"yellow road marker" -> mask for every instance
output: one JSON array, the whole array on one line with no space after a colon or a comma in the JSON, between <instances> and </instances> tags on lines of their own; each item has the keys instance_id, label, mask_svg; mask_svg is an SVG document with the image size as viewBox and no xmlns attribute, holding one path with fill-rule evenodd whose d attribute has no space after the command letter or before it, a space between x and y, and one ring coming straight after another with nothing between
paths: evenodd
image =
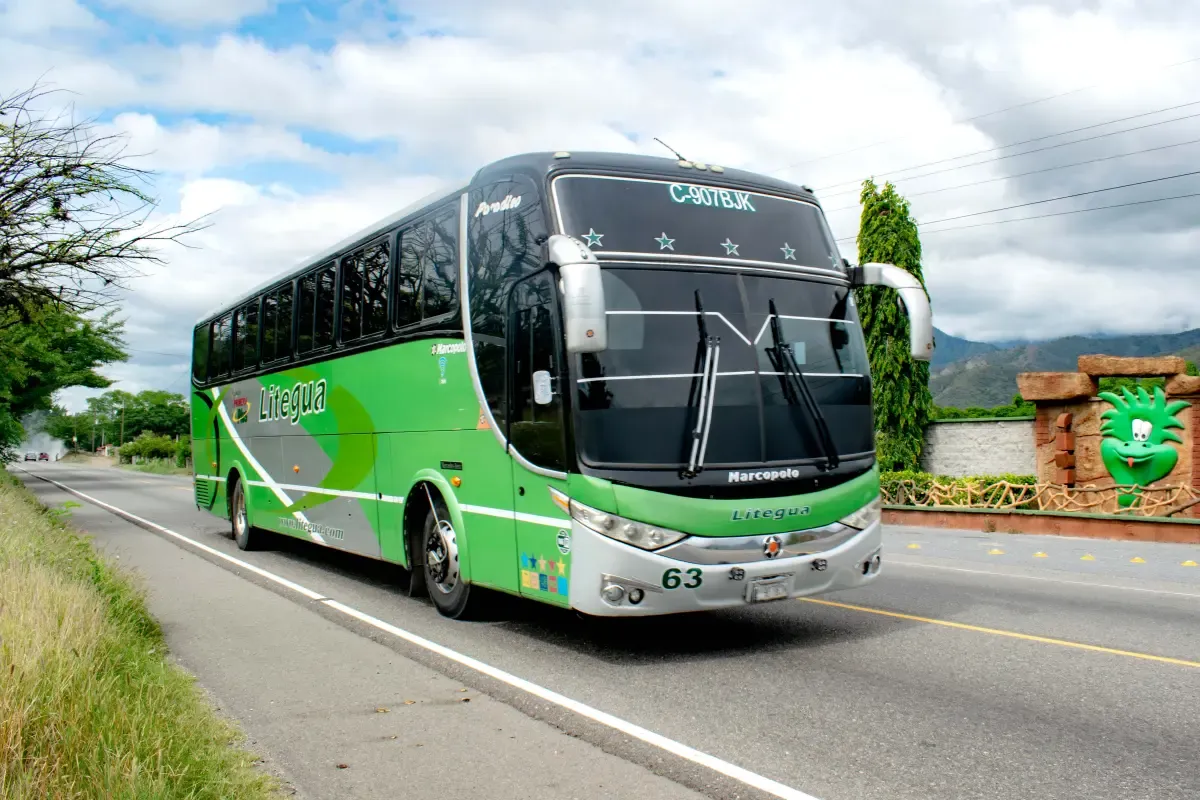
<instances>
[{"instance_id":1,"label":"yellow road marker","mask_svg":"<svg viewBox=\"0 0 1200 800\"><path fill-rule=\"evenodd\" d=\"M804 602L894 618L1029 641L1097 652L1196 668L1200 668L1200 662L1117 649L1058 639L937 619L918 616L868 607L815 598L797 598Z\"/></svg>"},{"instance_id":2,"label":"yellow road marker","mask_svg":"<svg viewBox=\"0 0 1200 800\"><path fill-rule=\"evenodd\" d=\"M1140 557L1135 557L1131 559L1131 563L1146 563L1144 559Z\"/></svg>"},{"instance_id":3,"label":"yellow road marker","mask_svg":"<svg viewBox=\"0 0 1200 800\"><path fill-rule=\"evenodd\" d=\"M1198 563L1193 560L1190 560L1182 562L1181 566L1188 567L1197 567Z\"/></svg>"},{"instance_id":4,"label":"yellow road marker","mask_svg":"<svg viewBox=\"0 0 1200 800\"><path fill-rule=\"evenodd\" d=\"M988 552L989 555L1003 555L1004 551L998 548L994 548Z\"/></svg>"},{"instance_id":5,"label":"yellow road marker","mask_svg":"<svg viewBox=\"0 0 1200 800\"><path fill-rule=\"evenodd\" d=\"M1040 551L1033 554L1033 557L1041 558L1045 558L1049 556L1045 553Z\"/></svg>"},{"instance_id":6,"label":"yellow road marker","mask_svg":"<svg viewBox=\"0 0 1200 800\"><path fill-rule=\"evenodd\" d=\"M1080 558L1082 559L1080 560L1087 561L1094 561L1095 557L1090 554L1086 554Z\"/></svg>"},{"instance_id":7,"label":"yellow road marker","mask_svg":"<svg viewBox=\"0 0 1200 800\"><path fill-rule=\"evenodd\" d=\"M920 549L920 545L916 543L911 543L907 545L907 549Z\"/></svg>"}]
</instances>

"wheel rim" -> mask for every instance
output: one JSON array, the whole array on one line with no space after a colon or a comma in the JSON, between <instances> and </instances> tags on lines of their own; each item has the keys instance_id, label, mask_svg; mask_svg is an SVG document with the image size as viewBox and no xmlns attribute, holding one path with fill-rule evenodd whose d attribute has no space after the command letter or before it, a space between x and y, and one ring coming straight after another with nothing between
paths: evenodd
<instances>
[{"instance_id":1,"label":"wheel rim","mask_svg":"<svg viewBox=\"0 0 1200 800\"><path fill-rule=\"evenodd\" d=\"M426 561L428 573L434 586L444 594L449 594L456 588L459 578L459 559L455 531L450 521L438 521L430 532L426 542Z\"/></svg>"},{"instance_id":2,"label":"wheel rim","mask_svg":"<svg viewBox=\"0 0 1200 800\"><path fill-rule=\"evenodd\" d=\"M246 510L244 493L239 486L235 494L235 513L234 517L235 533L239 538L244 536L247 524Z\"/></svg>"}]
</instances>

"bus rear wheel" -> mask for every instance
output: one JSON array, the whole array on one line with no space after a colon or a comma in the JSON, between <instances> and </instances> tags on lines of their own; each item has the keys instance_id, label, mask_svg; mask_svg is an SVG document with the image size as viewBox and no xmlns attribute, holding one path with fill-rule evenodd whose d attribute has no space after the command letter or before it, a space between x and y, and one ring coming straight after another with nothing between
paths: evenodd
<instances>
[{"instance_id":1,"label":"bus rear wheel","mask_svg":"<svg viewBox=\"0 0 1200 800\"><path fill-rule=\"evenodd\" d=\"M421 536L421 543L424 553L424 579L428 593L435 607L442 616L454 619L468 619L474 606L470 601L471 587L462 577L460 569L458 535L449 516L448 510L441 499L437 498L427 513Z\"/></svg>"},{"instance_id":2,"label":"bus rear wheel","mask_svg":"<svg viewBox=\"0 0 1200 800\"><path fill-rule=\"evenodd\" d=\"M249 522L244 487L242 481L235 479L231 501L231 525L233 537L239 549L246 551L255 549L261 536L253 529Z\"/></svg>"}]
</instances>

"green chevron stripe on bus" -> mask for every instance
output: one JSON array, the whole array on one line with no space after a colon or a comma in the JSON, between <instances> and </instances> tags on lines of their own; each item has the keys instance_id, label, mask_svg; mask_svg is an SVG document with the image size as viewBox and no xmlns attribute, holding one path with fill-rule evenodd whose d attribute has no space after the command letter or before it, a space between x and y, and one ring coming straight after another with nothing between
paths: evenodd
<instances>
[{"instance_id":1,"label":"green chevron stripe on bus","mask_svg":"<svg viewBox=\"0 0 1200 800\"><path fill-rule=\"evenodd\" d=\"M636 616L715 610L855 588L876 579L883 563L869 365L851 290L868 284L893 288L908 312L914 357L932 356L932 319L925 292L910 274L888 264L851 265L840 256L817 199L804 187L734 169L717 170L646 156L561 152L514 156L485 166L472 177L398 211L229 300L198 320L194 330L192 420L197 506L227 519L239 548L257 548L269 534L292 536L408 569L410 594L426 595L444 617L470 618L495 590L597 616ZM737 197L738 203L679 203L680 185L696 196Z\"/></svg>"}]
</instances>

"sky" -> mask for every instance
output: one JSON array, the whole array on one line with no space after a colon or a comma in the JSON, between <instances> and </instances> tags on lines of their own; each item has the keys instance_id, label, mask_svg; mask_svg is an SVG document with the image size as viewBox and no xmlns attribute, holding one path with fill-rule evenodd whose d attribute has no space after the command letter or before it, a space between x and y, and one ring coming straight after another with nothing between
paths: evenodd
<instances>
[{"instance_id":1,"label":"sky","mask_svg":"<svg viewBox=\"0 0 1200 800\"><path fill-rule=\"evenodd\" d=\"M605 150L667 156L657 136L690 159L771 174L815 188L846 258L857 261L858 189L864 177L894 181L920 225L924 272L939 329L979 341L1041 339L1073 334L1171 332L1200 327L1195 273L1200 246L1200 197L1160 200L1200 191L1199 168L1200 88L1200 7L1164 0L920 0L843 0L837 4L812 0L605 0L346 0L0 0L0 93L11 94L37 83L68 92L77 116L95 119L99 132L124 135L134 164L155 171L156 223L184 222L208 214L209 227L160 252L165 262L135 280L120 302L131 360L102 370L122 388L186 390L191 325L202 313L450 181L460 181L490 160L529 150ZM76 410L91 391L68 390L62 401Z\"/></svg>"}]
</instances>

